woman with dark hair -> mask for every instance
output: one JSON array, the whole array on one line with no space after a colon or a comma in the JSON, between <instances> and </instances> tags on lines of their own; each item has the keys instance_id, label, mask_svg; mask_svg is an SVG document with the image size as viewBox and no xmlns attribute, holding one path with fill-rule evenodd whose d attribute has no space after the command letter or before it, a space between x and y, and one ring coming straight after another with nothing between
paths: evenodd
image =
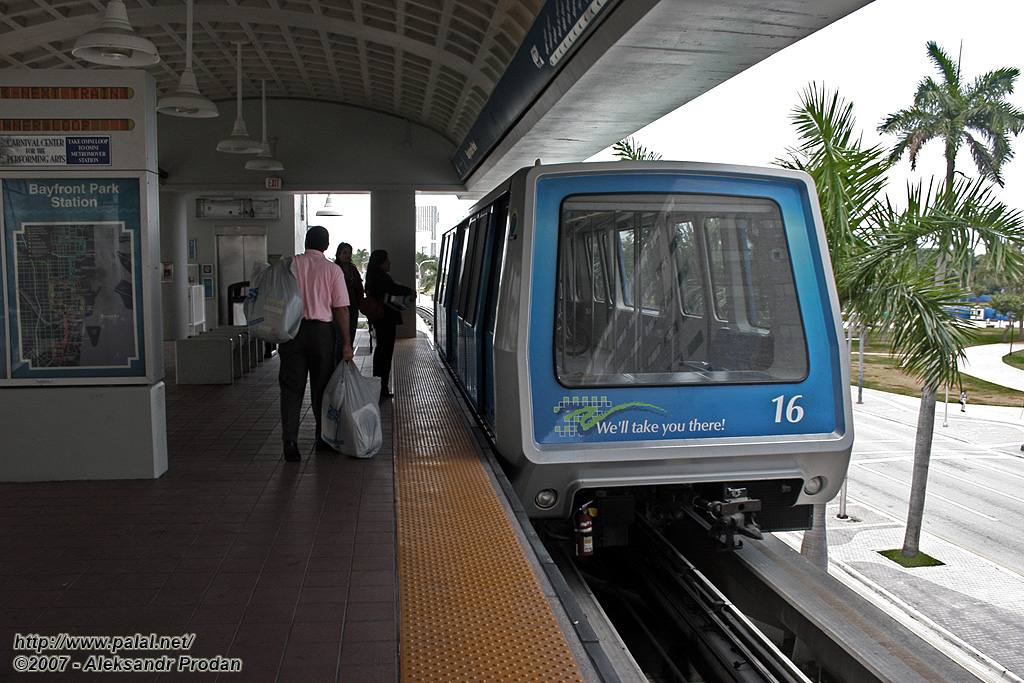
<instances>
[{"instance_id":1,"label":"woman with dark hair","mask_svg":"<svg viewBox=\"0 0 1024 683\"><path fill-rule=\"evenodd\" d=\"M336 252L335 263L340 267L344 275L346 285L349 296L349 339L354 344L358 322L359 311L358 307L364 296L363 281L358 269L352 261L353 248L351 244L344 242L338 245ZM340 364L342 351L341 344L343 340L339 337L336 349L336 359Z\"/></svg>"},{"instance_id":2,"label":"woman with dark hair","mask_svg":"<svg viewBox=\"0 0 1024 683\"><path fill-rule=\"evenodd\" d=\"M384 304L384 315L370 321L376 332L377 343L373 357L373 376L381 377L381 400L393 397L389 387L389 381L396 335L396 329L403 321L400 311L387 303L390 296L406 296L414 293L411 288L395 283L389 274L391 264L389 260L387 251L379 249L373 251L370 255L367 268L365 290L367 296L375 298Z\"/></svg>"}]
</instances>

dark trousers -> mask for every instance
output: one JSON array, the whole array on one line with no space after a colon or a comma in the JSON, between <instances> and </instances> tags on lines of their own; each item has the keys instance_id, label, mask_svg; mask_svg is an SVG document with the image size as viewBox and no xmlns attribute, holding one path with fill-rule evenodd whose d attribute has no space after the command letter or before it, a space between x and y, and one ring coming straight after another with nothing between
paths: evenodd
<instances>
[{"instance_id":1,"label":"dark trousers","mask_svg":"<svg viewBox=\"0 0 1024 683\"><path fill-rule=\"evenodd\" d=\"M374 327L376 331L376 344L373 355L373 376L381 378L382 391L386 391L388 387L397 332L397 326L393 323L386 321L374 322Z\"/></svg>"},{"instance_id":2,"label":"dark trousers","mask_svg":"<svg viewBox=\"0 0 1024 683\"><path fill-rule=\"evenodd\" d=\"M307 373L310 380L311 402L315 418L317 439L321 433L321 405L324 391L336 366L334 357L335 335L335 323L303 319L296 338L279 346L280 365L279 378L283 441L297 441L301 409L306 387Z\"/></svg>"}]
</instances>

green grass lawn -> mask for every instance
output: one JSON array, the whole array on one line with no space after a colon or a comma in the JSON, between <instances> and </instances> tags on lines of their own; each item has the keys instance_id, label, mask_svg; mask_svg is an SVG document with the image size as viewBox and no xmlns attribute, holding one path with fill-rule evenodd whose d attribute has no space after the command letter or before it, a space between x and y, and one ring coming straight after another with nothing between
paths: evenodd
<instances>
[{"instance_id":1,"label":"green grass lawn","mask_svg":"<svg viewBox=\"0 0 1024 683\"><path fill-rule=\"evenodd\" d=\"M889 344L872 340L870 336L864 350L864 387L894 393L920 397L923 386L920 381L905 374L899 369L897 360L889 355L891 348ZM961 389L968 391L971 404L1009 406L1024 406L1024 393L999 386L965 375L961 375L962 386L949 387L950 402L957 402ZM1003 343L1005 329L995 328L981 328L973 344ZM857 386L859 372L858 341L854 340L851 369L852 385ZM1006 358L1010 365L1024 369L1024 340L1020 340L1021 349ZM938 400L942 402L945 398L944 388L939 388Z\"/></svg>"}]
</instances>

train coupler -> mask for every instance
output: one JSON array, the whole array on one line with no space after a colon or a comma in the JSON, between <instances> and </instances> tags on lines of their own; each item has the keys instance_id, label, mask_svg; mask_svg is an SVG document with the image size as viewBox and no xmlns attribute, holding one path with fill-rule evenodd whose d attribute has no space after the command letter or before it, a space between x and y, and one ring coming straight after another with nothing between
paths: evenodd
<instances>
[{"instance_id":1,"label":"train coupler","mask_svg":"<svg viewBox=\"0 0 1024 683\"><path fill-rule=\"evenodd\" d=\"M760 528L752 519L752 514L761 510L761 500L748 497L746 488L726 487L722 501L710 501L699 496L693 498L693 505L709 523L708 532L710 536L723 539L728 548L739 547L734 541L735 534L759 540L763 538Z\"/></svg>"}]
</instances>

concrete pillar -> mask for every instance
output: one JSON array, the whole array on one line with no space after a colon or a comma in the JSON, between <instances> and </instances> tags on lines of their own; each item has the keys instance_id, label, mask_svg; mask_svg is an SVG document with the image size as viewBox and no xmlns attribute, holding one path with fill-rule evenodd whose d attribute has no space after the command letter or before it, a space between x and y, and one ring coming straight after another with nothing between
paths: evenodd
<instances>
[{"instance_id":1,"label":"concrete pillar","mask_svg":"<svg viewBox=\"0 0 1024 683\"><path fill-rule=\"evenodd\" d=\"M170 264L173 269L173 282L168 282L163 278L161 289L163 316L163 338L166 342L188 337L189 310L188 289L187 226L187 198L182 194L171 192L161 192L159 229L160 237L160 260L163 267Z\"/></svg>"},{"instance_id":2,"label":"concrete pillar","mask_svg":"<svg viewBox=\"0 0 1024 683\"><path fill-rule=\"evenodd\" d=\"M415 287L416 269L415 257L416 241L415 235L416 223L415 192L412 188L395 190L375 191L371 192L371 250L382 249L387 250L391 264L391 275L395 282L411 287ZM414 337L416 326L415 315L410 312L403 315L404 324L398 328L398 337Z\"/></svg>"}]
</instances>

